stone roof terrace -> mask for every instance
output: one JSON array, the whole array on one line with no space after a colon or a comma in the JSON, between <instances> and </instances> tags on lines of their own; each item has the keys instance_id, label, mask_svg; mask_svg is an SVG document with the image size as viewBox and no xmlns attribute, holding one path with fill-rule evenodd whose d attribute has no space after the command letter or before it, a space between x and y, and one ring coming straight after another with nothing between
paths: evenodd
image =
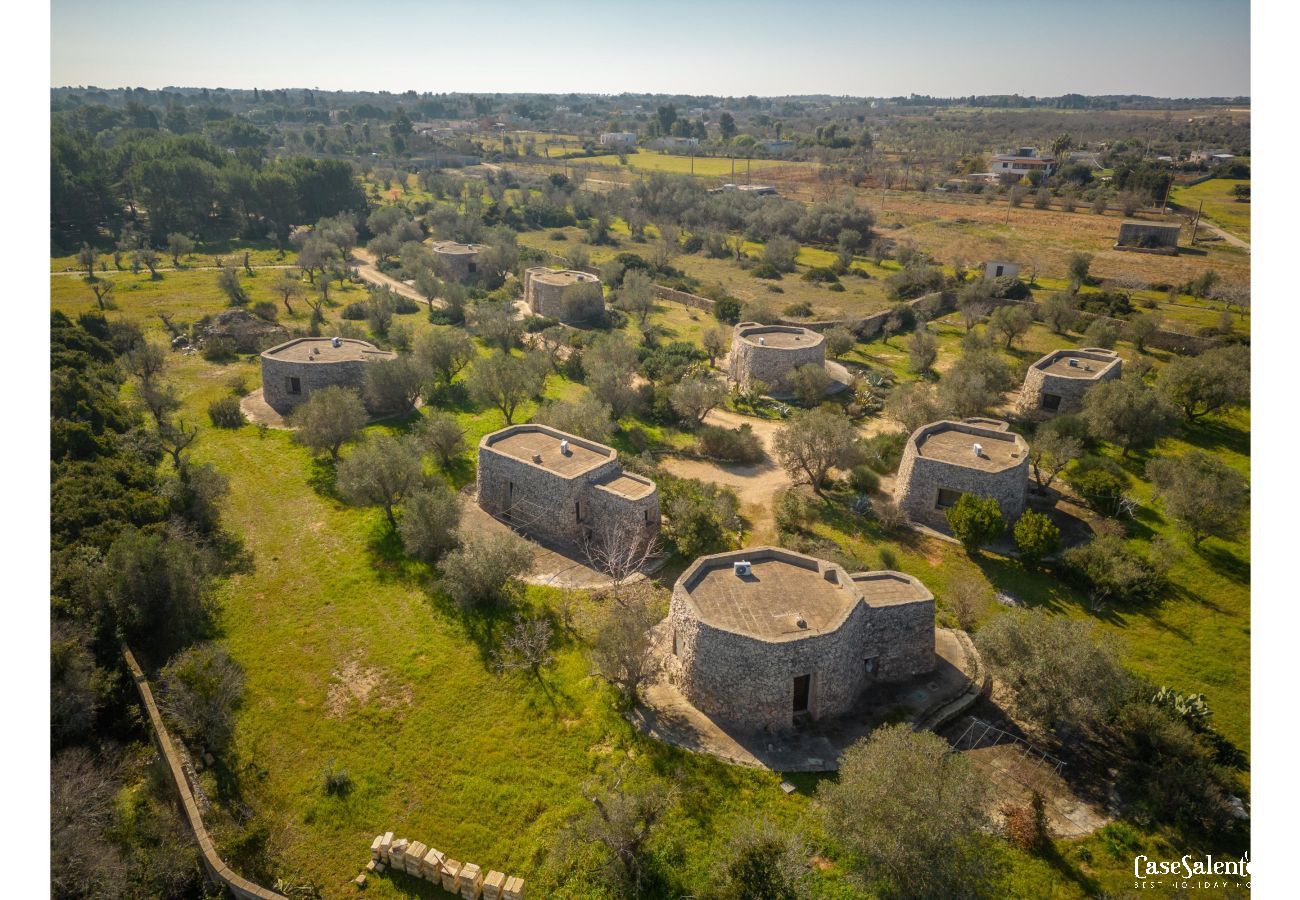
<instances>
[{"instance_id":1,"label":"stone roof terrace","mask_svg":"<svg viewBox=\"0 0 1300 900\"><path fill-rule=\"evenodd\" d=\"M959 422L946 421L924 426L915 437L917 454L924 458L983 471L996 472L1020 465L1028 453L1028 446L1019 435L996 428ZM978 443L981 449L978 456L973 448Z\"/></svg>"},{"instance_id":2,"label":"stone roof terrace","mask_svg":"<svg viewBox=\"0 0 1300 900\"><path fill-rule=\"evenodd\" d=\"M614 458L616 452L611 448L537 424L524 424L515 426L484 436L481 446L523 462L537 466L565 478L574 478ZM561 452L561 442L568 440L568 453Z\"/></svg>"},{"instance_id":3,"label":"stone roof terrace","mask_svg":"<svg viewBox=\"0 0 1300 900\"><path fill-rule=\"evenodd\" d=\"M395 354L389 351L384 351L365 341L347 338L339 338L339 346L335 347L331 338L308 338L295 339L268 349L261 355L291 362L336 362L394 358Z\"/></svg>"},{"instance_id":4,"label":"stone roof terrace","mask_svg":"<svg viewBox=\"0 0 1300 900\"><path fill-rule=\"evenodd\" d=\"M1112 351L1097 349L1088 349L1074 350L1067 349L1051 352L1033 364L1035 368L1054 376L1083 379L1097 379L1119 363L1121 358Z\"/></svg>"},{"instance_id":5,"label":"stone roof terrace","mask_svg":"<svg viewBox=\"0 0 1300 900\"><path fill-rule=\"evenodd\" d=\"M861 598L845 571L838 566L778 548L753 548L701 558L682 576L681 582L701 621L719 629L770 642L796 640L838 629ZM733 570L733 563L742 560L751 562L751 575L739 576Z\"/></svg>"}]
</instances>

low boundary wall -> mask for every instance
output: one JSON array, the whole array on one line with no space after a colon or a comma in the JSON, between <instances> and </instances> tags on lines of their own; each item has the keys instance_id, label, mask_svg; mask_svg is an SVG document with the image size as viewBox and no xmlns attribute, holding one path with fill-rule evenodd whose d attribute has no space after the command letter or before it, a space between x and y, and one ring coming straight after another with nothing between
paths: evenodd
<instances>
[{"instance_id":1,"label":"low boundary wall","mask_svg":"<svg viewBox=\"0 0 1300 900\"><path fill-rule=\"evenodd\" d=\"M213 881L221 884L235 897L245 900L288 900L284 896L250 882L229 868L219 855L214 842L204 826L198 805L183 769L181 761L154 700L150 686L130 649L123 646L123 656L149 718L155 742L176 788L185 814L199 847L204 866Z\"/></svg>"}]
</instances>

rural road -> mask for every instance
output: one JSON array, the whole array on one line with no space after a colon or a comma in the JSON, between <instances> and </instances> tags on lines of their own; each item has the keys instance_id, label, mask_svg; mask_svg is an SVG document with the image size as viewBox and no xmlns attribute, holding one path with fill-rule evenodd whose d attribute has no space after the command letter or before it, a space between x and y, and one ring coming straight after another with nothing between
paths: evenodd
<instances>
[{"instance_id":1,"label":"rural road","mask_svg":"<svg viewBox=\"0 0 1300 900\"><path fill-rule=\"evenodd\" d=\"M379 271L375 265L375 258L369 251L361 248L357 248L352 251L355 263L355 270L362 279L374 285L388 288L401 295L420 303L432 306L444 307L445 303L441 300L431 301L427 299L412 287Z\"/></svg>"}]
</instances>

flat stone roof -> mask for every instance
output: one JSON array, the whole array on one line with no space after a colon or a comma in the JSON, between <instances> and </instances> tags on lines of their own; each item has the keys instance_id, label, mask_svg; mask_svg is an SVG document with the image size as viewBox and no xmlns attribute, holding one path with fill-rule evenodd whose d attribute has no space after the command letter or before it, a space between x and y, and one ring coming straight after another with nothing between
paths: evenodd
<instances>
[{"instance_id":1,"label":"flat stone roof","mask_svg":"<svg viewBox=\"0 0 1300 900\"><path fill-rule=\"evenodd\" d=\"M886 570L856 573L850 576L862 593L863 599L869 606L876 607L899 605L913 602L934 600L933 595L920 581L913 577L900 572Z\"/></svg>"},{"instance_id":2,"label":"flat stone roof","mask_svg":"<svg viewBox=\"0 0 1300 900\"><path fill-rule=\"evenodd\" d=\"M447 240L443 241L435 241L430 244L431 248L436 252L446 254L476 254L484 249L484 245L472 244L465 244L454 241Z\"/></svg>"},{"instance_id":3,"label":"flat stone roof","mask_svg":"<svg viewBox=\"0 0 1300 900\"><path fill-rule=\"evenodd\" d=\"M365 341L347 338L338 338L339 346L334 346L333 339L308 337L295 339L265 350L261 356L294 362L331 362L390 359L395 358L396 354L390 351L384 351Z\"/></svg>"},{"instance_id":4,"label":"flat stone roof","mask_svg":"<svg viewBox=\"0 0 1300 900\"><path fill-rule=\"evenodd\" d=\"M1087 349L1083 350L1064 349L1052 352L1035 363L1034 368L1055 376L1083 379L1097 379L1116 365L1120 359L1113 351Z\"/></svg>"},{"instance_id":5,"label":"flat stone roof","mask_svg":"<svg viewBox=\"0 0 1300 900\"><path fill-rule=\"evenodd\" d=\"M524 424L509 427L485 436L480 446L529 464L537 466L565 478L573 478L617 457L615 451L611 448L539 424ZM561 442L568 440L568 453L561 453Z\"/></svg>"},{"instance_id":6,"label":"flat stone roof","mask_svg":"<svg viewBox=\"0 0 1300 900\"><path fill-rule=\"evenodd\" d=\"M590 273L570 269L556 270L543 267L529 269L532 279L555 285L568 285L582 282L591 283L598 283L599 279Z\"/></svg>"},{"instance_id":7,"label":"flat stone roof","mask_svg":"<svg viewBox=\"0 0 1300 900\"><path fill-rule=\"evenodd\" d=\"M798 348L815 346L825 340L822 335L811 330L795 326L763 325L746 326L742 324L738 329L739 337L752 345L760 345L760 336L762 340L761 346L781 348Z\"/></svg>"},{"instance_id":8,"label":"flat stone roof","mask_svg":"<svg viewBox=\"0 0 1300 900\"><path fill-rule=\"evenodd\" d=\"M621 473L597 485L599 489L607 490L630 499L641 499L655 491L656 485L650 480L627 473Z\"/></svg>"},{"instance_id":9,"label":"flat stone roof","mask_svg":"<svg viewBox=\"0 0 1300 900\"><path fill-rule=\"evenodd\" d=\"M961 422L944 421L923 426L914 437L917 452L921 457L988 472L997 472L1018 466L1027 458L1028 448L1023 439L1013 433L998 428ZM977 456L973 446L978 443L982 452Z\"/></svg>"},{"instance_id":10,"label":"flat stone roof","mask_svg":"<svg viewBox=\"0 0 1300 900\"><path fill-rule=\"evenodd\" d=\"M840 566L780 548L754 548L699 558L682 576L678 584L694 606L699 620L713 627L765 641L784 642L832 632L841 625L861 598L848 575ZM738 577L732 563L743 560L751 563L751 574Z\"/></svg>"}]
</instances>

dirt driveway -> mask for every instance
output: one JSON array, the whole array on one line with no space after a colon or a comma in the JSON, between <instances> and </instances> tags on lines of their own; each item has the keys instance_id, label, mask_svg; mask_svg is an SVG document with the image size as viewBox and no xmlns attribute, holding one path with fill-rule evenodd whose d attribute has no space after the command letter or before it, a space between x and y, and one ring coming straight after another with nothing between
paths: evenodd
<instances>
[{"instance_id":1,"label":"dirt driveway","mask_svg":"<svg viewBox=\"0 0 1300 900\"><path fill-rule=\"evenodd\" d=\"M361 278L371 284L382 287L386 287L401 295L420 303L441 308L446 304L440 300L430 301L412 287L378 270L375 265L375 258L369 251L362 248L356 248L351 251L355 262L355 270Z\"/></svg>"}]
</instances>

